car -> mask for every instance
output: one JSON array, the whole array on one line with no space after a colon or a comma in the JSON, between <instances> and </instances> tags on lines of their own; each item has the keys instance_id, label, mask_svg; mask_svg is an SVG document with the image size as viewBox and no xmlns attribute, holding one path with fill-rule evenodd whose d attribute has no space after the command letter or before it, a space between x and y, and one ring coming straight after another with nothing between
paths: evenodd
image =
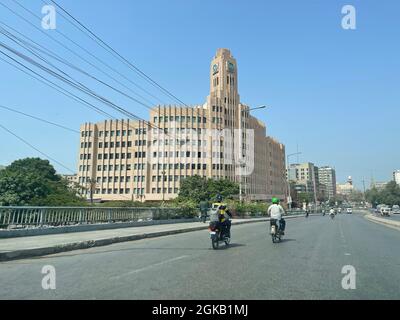
<instances>
[{"instance_id":1,"label":"car","mask_svg":"<svg viewBox=\"0 0 400 320\"><path fill-rule=\"evenodd\" d=\"M346 210L348 214L352 214L352 208L347 208L347 210Z\"/></svg>"},{"instance_id":2,"label":"car","mask_svg":"<svg viewBox=\"0 0 400 320\"><path fill-rule=\"evenodd\" d=\"M391 213L391 208L389 207L382 207L380 210L381 217L382 216L389 216Z\"/></svg>"},{"instance_id":3,"label":"car","mask_svg":"<svg viewBox=\"0 0 400 320\"><path fill-rule=\"evenodd\" d=\"M392 213L395 214L400 214L400 206L398 205L393 205L392 209Z\"/></svg>"}]
</instances>

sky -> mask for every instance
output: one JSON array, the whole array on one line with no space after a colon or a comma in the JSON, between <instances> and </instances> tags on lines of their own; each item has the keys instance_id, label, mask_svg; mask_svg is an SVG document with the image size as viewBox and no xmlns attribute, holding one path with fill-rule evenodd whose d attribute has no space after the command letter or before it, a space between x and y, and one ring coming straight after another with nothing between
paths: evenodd
<instances>
[{"instance_id":1,"label":"sky","mask_svg":"<svg viewBox=\"0 0 400 320\"><path fill-rule=\"evenodd\" d=\"M58 0L57 2L136 66L188 105L204 103L208 94L210 62L218 48L229 48L238 63L238 82L241 101L253 107L267 105L267 109L253 111L253 115L263 120L267 126L267 133L286 145L286 153L303 152L298 158L291 158L291 162L312 162L318 166L329 165L336 169L338 182L344 183L348 176L352 176L357 187L362 188L362 179L368 187L372 176L375 181L389 181L395 169L400 169L400 89L400 32L400 1L349 0L345 1L325 0L234 1L220 0L117 0L111 1ZM149 100L146 104L165 103L177 103L161 93L71 25L56 10L56 30L45 30L41 28L43 0L23 0L19 2L38 17L30 14L12 0L0 1L33 23L39 31L0 5L0 21L13 28L92 74L104 78L103 72L111 73L133 91L141 92L132 82L151 93L140 92ZM80 123L101 121L104 117L57 92L0 60L0 104L79 130ZM47 155L76 171L79 135L0 108L0 123ZM7 165L17 159L30 156L43 156L0 128L0 165ZM91 87L140 117L148 119L148 109L91 81L87 80ZM356 30L342 29L342 6L352 4L356 10ZM17 46L0 33L0 41L9 45ZM61 32L84 48L85 52L62 36ZM64 167L52 162L60 173L69 173ZM108 112L119 118L123 116L101 105ZM96 65L97 70L79 58L84 58ZM123 74L125 78L118 77L109 67ZM77 55L62 47L60 43L74 51ZM106 63L102 64L87 52ZM49 35L60 42L53 41Z\"/></svg>"}]
</instances>

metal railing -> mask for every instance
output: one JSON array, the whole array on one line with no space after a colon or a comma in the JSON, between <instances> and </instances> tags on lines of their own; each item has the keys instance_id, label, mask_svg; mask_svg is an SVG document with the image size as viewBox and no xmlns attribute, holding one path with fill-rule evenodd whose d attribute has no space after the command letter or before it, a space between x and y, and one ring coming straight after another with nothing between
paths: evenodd
<instances>
[{"instance_id":1,"label":"metal railing","mask_svg":"<svg viewBox=\"0 0 400 320\"><path fill-rule=\"evenodd\" d=\"M124 222L135 222L157 220L164 220L194 217L180 208L160 207L139 207L125 208L91 207L0 207L0 229L11 228L43 227L50 226L62 226L82 224L107 223Z\"/></svg>"}]
</instances>

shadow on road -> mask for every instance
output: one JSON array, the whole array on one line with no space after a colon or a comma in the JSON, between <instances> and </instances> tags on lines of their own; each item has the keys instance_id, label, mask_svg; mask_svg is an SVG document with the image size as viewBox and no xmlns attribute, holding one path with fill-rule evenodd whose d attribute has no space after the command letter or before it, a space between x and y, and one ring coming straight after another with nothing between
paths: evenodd
<instances>
[{"instance_id":1,"label":"shadow on road","mask_svg":"<svg viewBox=\"0 0 400 320\"><path fill-rule=\"evenodd\" d=\"M295 239L289 239L283 238L281 241L281 243L294 241L298 241Z\"/></svg>"},{"instance_id":2,"label":"shadow on road","mask_svg":"<svg viewBox=\"0 0 400 320\"><path fill-rule=\"evenodd\" d=\"M229 244L229 246L223 245L225 244L220 245L219 249L217 250L221 250L232 249L236 247L242 247L247 245L243 244L235 243L230 243L232 244ZM208 248L211 249L212 251L212 248Z\"/></svg>"}]
</instances>

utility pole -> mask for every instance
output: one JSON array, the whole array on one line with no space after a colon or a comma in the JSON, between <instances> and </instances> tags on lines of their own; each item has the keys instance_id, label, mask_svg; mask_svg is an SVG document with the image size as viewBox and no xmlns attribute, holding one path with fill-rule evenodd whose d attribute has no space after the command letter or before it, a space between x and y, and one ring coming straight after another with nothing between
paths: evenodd
<instances>
[{"instance_id":1,"label":"utility pole","mask_svg":"<svg viewBox=\"0 0 400 320\"><path fill-rule=\"evenodd\" d=\"M162 172L162 178L163 176L162 181L162 200L164 205L165 195L165 190L164 186L165 174L166 173L164 169Z\"/></svg>"}]
</instances>

